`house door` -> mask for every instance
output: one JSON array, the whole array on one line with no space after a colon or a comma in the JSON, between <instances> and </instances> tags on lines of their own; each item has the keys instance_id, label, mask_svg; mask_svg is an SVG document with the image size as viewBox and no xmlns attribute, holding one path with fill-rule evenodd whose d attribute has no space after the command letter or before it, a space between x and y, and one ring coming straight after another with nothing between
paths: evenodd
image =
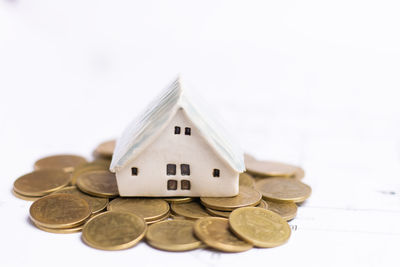
<instances>
[{"instance_id":1,"label":"house door","mask_svg":"<svg viewBox=\"0 0 400 267\"><path fill-rule=\"evenodd\" d=\"M167 164L166 167L166 174L168 178L167 183L167 190L191 190L191 184L189 179L190 177L190 165L188 164L179 164L179 168L180 172L178 175L177 170L177 164Z\"/></svg>"}]
</instances>

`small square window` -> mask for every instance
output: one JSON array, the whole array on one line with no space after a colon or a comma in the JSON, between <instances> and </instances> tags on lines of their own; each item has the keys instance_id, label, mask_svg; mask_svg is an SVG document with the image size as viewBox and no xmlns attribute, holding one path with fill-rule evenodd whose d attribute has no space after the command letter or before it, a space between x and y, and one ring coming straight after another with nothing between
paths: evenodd
<instances>
[{"instance_id":1,"label":"small square window","mask_svg":"<svg viewBox=\"0 0 400 267\"><path fill-rule=\"evenodd\" d=\"M188 180L181 180L181 190L190 190L191 184L190 186L190 181Z\"/></svg>"},{"instance_id":2,"label":"small square window","mask_svg":"<svg viewBox=\"0 0 400 267\"><path fill-rule=\"evenodd\" d=\"M181 171L181 175L184 176L186 175L187 176L191 175L190 174L190 168L189 164L182 164L180 165Z\"/></svg>"},{"instance_id":3,"label":"small square window","mask_svg":"<svg viewBox=\"0 0 400 267\"><path fill-rule=\"evenodd\" d=\"M137 176L138 174L138 168L137 167L133 167L132 166L131 171L132 176Z\"/></svg>"},{"instance_id":4,"label":"small square window","mask_svg":"<svg viewBox=\"0 0 400 267\"><path fill-rule=\"evenodd\" d=\"M167 189L170 190L177 190L177 180L168 180L167 183Z\"/></svg>"},{"instance_id":5,"label":"small square window","mask_svg":"<svg viewBox=\"0 0 400 267\"><path fill-rule=\"evenodd\" d=\"M213 172L213 177L220 177L220 170L218 169L214 169Z\"/></svg>"},{"instance_id":6,"label":"small square window","mask_svg":"<svg viewBox=\"0 0 400 267\"><path fill-rule=\"evenodd\" d=\"M186 127L185 130L185 135L191 135L191 128L190 127Z\"/></svg>"},{"instance_id":7,"label":"small square window","mask_svg":"<svg viewBox=\"0 0 400 267\"><path fill-rule=\"evenodd\" d=\"M176 175L176 164L167 164L167 175Z\"/></svg>"},{"instance_id":8,"label":"small square window","mask_svg":"<svg viewBox=\"0 0 400 267\"><path fill-rule=\"evenodd\" d=\"M182 129L178 126L175 126L175 134L178 135L180 134L181 130Z\"/></svg>"}]
</instances>

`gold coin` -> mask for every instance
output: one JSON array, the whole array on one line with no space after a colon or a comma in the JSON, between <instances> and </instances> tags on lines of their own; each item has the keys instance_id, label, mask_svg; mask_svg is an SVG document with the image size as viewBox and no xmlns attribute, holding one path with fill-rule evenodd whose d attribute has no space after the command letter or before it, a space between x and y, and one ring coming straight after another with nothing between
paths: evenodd
<instances>
[{"instance_id":1,"label":"gold coin","mask_svg":"<svg viewBox=\"0 0 400 267\"><path fill-rule=\"evenodd\" d=\"M227 218L229 218L231 211L221 211L212 209L205 207L207 208L205 208L208 213L212 215ZM268 205L266 201L265 200L261 200L259 204L255 207L265 208L263 209L268 209Z\"/></svg>"},{"instance_id":2,"label":"gold coin","mask_svg":"<svg viewBox=\"0 0 400 267\"><path fill-rule=\"evenodd\" d=\"M74 186L71 186L60 189L52 194L60 193L63 193L75 195L83 199L88 203L91 210L92 214L95 214L103 210L107 207L108 202L108 198L97 197L91 196L84 193L79 190Z\"/></svg>"},{"instance_id":3,"label":"gold coin","mask_svg":"<svg viewBox=\"0 0 400 267\"><path fill-rule=\"evenodd\" d=\"M187 220L167 220L160 222L156 223L149 226L146 235L146 240L148 244L154 247L162 250L171 251L183 251L192 250L200 247L202 243L194 235L193 228L194 222Z\"/></svg>"},{"instance_id":4,"label":"gold coin","mask_svg":"<svg viewBox=\"0 0 400 267\"><path fill-rule=\"evenodd\" d=\"M266 200L281 201L298 202L302 202L308 198L311 194L311 187L295 179L286 178L280 177L275 177L273 178L264 179L256 182L256 188L263 196Z\"/></svg>"},{"instance_id":5,"label":"gold coin","mask_svg":"<svg viewBox=\"0 0 400 267\"><path fill-rule=\"evenodd\" d=\"M239 237L244 240L258 247L276 247L286 242L289 238L291 234L291 230L290 227L286 221L276 213L265 209L254 207L246 207L234 210L229 217L229 222L231 230Z\"/></svg>"},{"instance_id":6,"label":"gold coin","mask_svg":"<svg viewBox=\"0 0 400 267\"><path fill-rule=\"evenodd\" d=\"M296 170L297 167L295 166L279 162L269 161L262 161L254 160L252 161L248 161L246 164L246 170L249 174L262 177L269 176L283 176L287 177L292 176L295 174Z\"/></svg>"},{"instance_id":7,"label":"gold coin","mask_svg":"<svg viewBox=\"0 0 400 267\"><path fill-rule=\"evenodd\" d=\"M108 211L95 216L88 221L84 226L82 236L83 241L90 246L98 249L107 250L120 250L130 248L136 244L144 237L147 227L145 221L139 216L132 213L124 212Z\"/></svg>"},{"instance_id":8,"label":"gold coin","mask_svg":"<svg viewBox=\"0 0 400 267\"><path fill-rule=\"evenodd\" d=\"M296 167L295 174L294 172L293 178L297 179L301 180L300 179L304 178L305 174L304 170L301 168L300 167Z\"/></svg>"},{"instance_id":9,"label":"gold coin","mask_svg":"<svg viewBox=\"0 0 400 267\"><path fill-rule=\"evenodd\" d=\"M252 161L256 161L257 159L253 156L247 153L244 153L244 157L245 165L247 165L247 162Z\"/></svg>"},{"instance_id":10,"label":"gold coin","mask_svg":"<svg viewBox=\"0 0 400 267\"><path fill-rule=\"evenodd\" d=\"M86 163L87 161L86 159L80 156L74 155L54 155L37 160L34 164L34 168L35 170L44 169L61 169L65 171L66 172L72 172L76 166L77 166L83 163Z\"/></svg>"},{"instance_id":11,"label":"gold coin","mask_svg":"<svg viewBox=\"0 0 400 267\"><path fill-rule=\"evenodd\" d=\"M91 172L85 173L79 176L77 180L77 187L82 191L90 195L101 197L115 197L119 196L119 194L115 174L108 171L93 171Z\"/></svg>"},{"instance_id":12,"label":"gold coin","mask_svg":"<svg viewBox=\"0 0 400 267\"><path fill-rule=\"evenodd\" d=\"M71 178L71 184L74 185L76 184L76 181L79 176L85 173L93 171L103 170L107 171L109 168L109 164L107 167L107 163L106 163L102 161L97 161L95 162L91 162L82 164L76 167L72 173Z\"/></svg>"},{"instance_id":13,"label":"gold coin","mask_svg":"<svg viewBox=\"0 0 400 267\"><path fill-rule=\"evenodd\" d=\"M215 217L204 217L196 221L194 227L194 232L197 237L208 246L220 251L229 252L241 252L246 251L252 248L253 246L247 242L239 239L230 231L228 219Z\"/></svg>"},{"instance_id":14,"label":"gold coin","mask_svg":"<svg viewBox=\"0 0 400 267\"><path fill-rule=\"evenodd\" d=\"M164 197L163 199L169 203L186 203L190 202L194 200L194 198L190 197Z\"/></svg>"},{"instance_id":15,"label":"gold coin","mask_svg":"<svg viewBox=\"0 0 400 267\"><path fill-rule=\"evenodd\" d=\"M14 191L16 190L12 190L13 195L18 198L23 200L30 201L34 201L40 198L42 197L35 197L27 196L20 194L16 192Z\"/></svg>"},{"instance_id":16,"label":"gold coin","mask_svg":"<svg viewBox=\"0 0 400 267\"><path fill-rule=\"evenodd\" d=\"M153 198L116 198L109 203L107 209L111 211L118 211L131 212L142 217L147 222L154 221L163 217L168 214L170 208L168 203L165 200Z\"/></svg>"},{"instance_id":17,"label":"gold coin","mask_svg":"<svg viewBox=\"0 0 400 267\"><path fill-rule=\"evenodd\" d=\"M145 222L149 225L154 223L163 221L169 218L170 216L170 212L169 212L162 217L154 220L149 221Z\"/></svg>"},{"instance_id":18,"label":"gold coin","mask_svg":"<svg viewBox=\"0 0 400 267\"><path fill-rule=\"evenodd\" d=\"M255 182L251 175L250 175L246 173L241 173L239 176L239 186L247 186L253 188L255 187Z\"/></svg>"},{"instance_id":19,"label":"gold coin","mask_svg":"<svg viewBox=\"0 0 400 267\"><path fill-rule=\"evenodd\" d=\"M30 219L37 225L48 228L70 228L82 224L91 214L90 208L87 202L80 197L70 194L55 194L43 197L35 201L30 208Z\"/></svg>"},{"instance_id":20,"label":"gold coin","mask_svg":"<svg viewBox=\"0 0 400 267\"><path fill-rule=\"evenodd\" d=\"M209 216L209 215L201 204L197 202L190 202L186 203L172 203L171 206L172 211L177 215L182 216L189 219L196 219Z\"/></svg>"},{"instance_id":21,"label":"gold coin","mask_svg":"<svg viewBox=\"0 0 400 267\"><path fill-rule=\"evenodd\" d=\"M34 222L32 223L39 229L43 231L49 232L52 233L66 234L79 232L82 231L83 227L83 225L79 225L71 228L62 228L58 229L54 228L50 228L44 227Z\"/></svg>"},{"instance_id":22,"label":"gold coin","mask_svg":"<svg viewBox=\"0 0 400 267\"><path fill-rule=\"evenodd\" d=\"M239 207L254 206L258 205L261 200L261 194L254 189L246 186L240 186L238 195L234 197L201 197L200 199L203 205L209 208L213 209L226 211L230 211Z\"/></svg>"},{"instance_id":23,"label":"gold coin","mask_svg":"<svg viewBox=\"0 0 400 267\"><path fill-rule=\"evenodd\" d=\"M44 170L40 170L29 173L18 178L14 183L14 191L20 195L29 196L43 196L50 193L62 188L68 185L71 179L71 175L60 170L52 169L48 169Z\"/></svg>"},{"instance_id":24,"label":"gold coin","mask_svg":"<svg viewBox=\"0 0 400 267\"><path fill-rule=\"evenodd\" d=\"M280 215L281 217L287 221L291 220L296 217L297 211L297 205L293 202L280 202L270 201L266 201L268 204L268 210L270 210Z\"/></svg>"},{"instance_id":25,"label":"gold coin","mask_svg":"<svg viewBox=\"0 0 400 267\"><path fill-rule=\"evenodd\" d=\"M116 143L116 140L109 140L98 145L94 152L93 153L95 157L110 158L112 157L115 147Z\"/></svg>"}]
</instances>

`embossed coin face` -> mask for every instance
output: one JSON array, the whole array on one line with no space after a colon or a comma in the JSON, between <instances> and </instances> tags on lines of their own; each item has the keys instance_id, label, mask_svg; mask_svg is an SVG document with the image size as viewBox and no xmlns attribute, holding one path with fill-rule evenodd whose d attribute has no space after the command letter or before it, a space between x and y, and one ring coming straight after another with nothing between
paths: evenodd
<instances>
[{"instance_id":1,"label":"embossed coin face","mask_svg":"<svg viewBox=\"0 0 400 267\"><path fill-rule=\"evenodd\" d=\"M78 177L83 174L89 172L93 171L97 171L101 170L108 171L109 167L109 165L107 161L94 161L96 162L91 162L82 164L76 167L72 173L71 178L71 184L74 185L75 185Z\"/></svg>"},{"instance_id":2,"label":"embossed coin face","mask_svg":"<svg viewBox=\"0 0 400 267\"><path fill-rule=\"evenodd\" d=\"M55 156L51 156L40 159L34 163L34 168L35 170L44 169L60 169L65 171L66 172L72 172L76 166L87 162L86 159L80 156L74 155L53 155Z\"/></svg>"},{"instance_id":3,"label":"embossed coin face","mask_svg":"<svg viewBox=\"0 0 400 267\"><path fill-rule=\"evenodd\" d=\"M111 211L120 211L131 212L142 217L146 222L150 222L159 219L168 215L169 209L169 204L165 200L152 198L116 198L110 202L107 209Z\"/></svg>"},{"instance_id":4,"label":"embossed coin face","mask_svg":"<svg viewBox=\"0 0 400 267\"><path fill-rule=\"evenodd\" d=\"M238 195L234 197L200 197L201 201L206 207L217 210L230 211L239 207L254 206L258 205L261 200L261 194L254 189L246 186L240 186Z\"/></svg>"},{"instance_id":5,"label":"embossed coin face","mask_svg":"<svg viewBox=\"0 0 400 267\"><path fill-rule=\"evenodd\" d=\"M264 198L268 200L279 201L298 202L302 202L308 198L311 194L311 187L295 179L275 177L260 180L256 182L256 189L261 193Z\"/></svg>"},{"instance_id":6,"label":"embossed coin face","mask_svg":"<svg viewBox=\"0 0 400 267\"><path fill-rule=\"evenodd\" d=\"M47 228L70 228L82 224L91 214L90 208L87 202L81 198L77 196L69 194L54 194L40 198L30 206L30 218L35 224Z\"/></svg>"},{"instance_id":7,"label":"embossed coin face","mask_svg":"<svg viewBox=\"0 0 400 267\"><path fill-rule=\"evenodd\" d=\"M98 145L98 146L93 153L95 157L111 158L113 154L115 148L116 142L115 140L109 140Z\"/></svg>"},{"instance_id":8,"label":"embossed coin face","mask_svg":"<svg viewBox=\"0 0 400 267\"><path fill-rule=\"evenodd\" d=\"M215 217L205 217L196 221L194 227L194 231L196 236L208 246L221 251L228 252L240 252L248 250L252 248L253 246L247 242L239 239L230 231L229 226L228 219Z\"/></svg>"},{"instance_id":9,"label":"embossed coin face","mask_svg":"<svg viewBox=\"0 0 400 267\"><path fill-rule=\"evenodd\" d=\"M247 186L253 188L255 187L255 182L253 178L249 174L245 173L241 173L239 176L239 185L242 186Z\"/></svg>"},{"instance_id":10,"label":"embossed coin face","mask_svg":"<svg viewBox=\"0 0 400 267\"><path fill-rule=\"evenodd\" d=\"M95 214L103 210L107 207L108 202L107 198L96 197L88 195L84 193L79 190L74 186L70 186L61 189L55 192L55 194L57 193L61 193L72 194L77 196L83 199L88 203L91 210L92 214Z\"/></svg>"},{"instance_id":11,"label":"embossed coin face","mask_svg":"<svg viewBox=\"0 0 400 267\"><path fill-rule=\"evenodd\" d=\"M172 203L171 206L172 211L177 215L182 216L189 219L196 219L209 216L209 215L201 204L197 202L191 202L187 203Z\"/></svg>"},{"instance_id":12,"label":"embossed coin face","mask_svg":"<svg viewBox=\"0 0 400 267\"><path fill-rule=\"evenodd\" d=\"M270 210L278 214L284 219L287 221L291 220L296 217L297 211L297 206L295 203L291 202L280 202L270 201L266 201L268 204L268 210Z\"/></svg>"},{"instance_id":13,"label":"embossed coin face","mask_svg":"<svg viewBox=\"0 0 400 267\"><path fill-rule=\"evenodd\" d=\"M68 185L71 179L71 175L60 170L52 169L46 169L32 172L22 176L14 182L14 190L15 192L24 196L43 196L59 189Z\"/></svg>"},{"instance_id":14,"label":"embossed coin face","mask_svg":"<svg viewBox=\"0 0 400 267\"><path fill-rule=\"evenodd\" d=\"M279 162L271 161L265 161L251 160L246 162L246 169L249 174L262 177L271 176L283 176L287 177L292 176L295 174L296 170L297 167L295 166Z\"/></svg>"},{"instance_id":15,"label":"embossed coin face","mask_svg":"<svg viewBox=\"0 0 400 267\"><path fill-rule=\"evenodd\" d=\"M247 207L234 210L229 217L229 221L230 229L238 236L242 239L258 247L275 247L281 245L287 241L291 234L291 230L287 222L276 213L265 209L254 207Z\"/></svg>"},{"instance_id":16,"label":"embossed coin face","mask_svg":"<svg viewBox=\"0 0 400 267\"><path fill-rule=\"evenodd\" d=\"M77 187L82 191L90 195L101 197L115 197L119 196L117 184L115 174L108 171L93 171L91 172L85 173L78 177L77 182Z\"/></svg>"},{"instance_id":17,"label":"embossed coin face","mask_svg":"<svg viewBox=\"0 0 400 267\"><path fill-rule=\"evenodd\" d=\"M194 222L187 220L167 220L150 225L146 234L146 240L148 244L154 247L162 250L171 251L185 251L195 249L201 246L201 241L197 239L194 235L194 229L193 231Z\"/></svg>"},{"instance_id":18,"label":"embossed coin face","mask_svg":"<svg viewBox=\"0 0 400 267\"><path fill-rule=\"evenodd\" d=\"M82 238L85 243L95 248L105 250L119 250L131 247L138 243L144 236L147 228L145 221L139 216L132 213L109 211L95 216L88 221L84 226L82 234Z\"/></svg>"}]
</instances>

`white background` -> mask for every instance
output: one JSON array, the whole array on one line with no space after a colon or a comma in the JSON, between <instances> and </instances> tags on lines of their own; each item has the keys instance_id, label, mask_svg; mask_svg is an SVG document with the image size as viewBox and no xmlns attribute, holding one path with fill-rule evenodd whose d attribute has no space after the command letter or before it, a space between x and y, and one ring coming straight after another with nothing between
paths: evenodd
<instances>
[{"instance_id":1,"label":"white background","mask_svg":"<svg viewBox=\"0 0 400 267\"><path fill-rule=\"evenodd\" d=\"M0 191L0 266L76 266L85 264L95 266L239 266L250 265L267 266L399 266L400 218L400 123L399 93L400 83L400 21L398 1L357 1L353 0L321 1L183 1L52 1L0 0L0 160L1 164ZM81 242L80 234L60 235L42 232L31 225L28 219L29 203L11 196L12 183L19 176L32 170L33 162L40 157L57 153L76 153L90 158L92 149L101 141L118 136L130 121L177 73L181 73L200 89L202 96L217 109L229 128L246 151L260 158L278 160L300 165L306 170L305 182L313 187L313 195L299 210L297 218L290 223L297 227L288 243L274 249L255 249L239 254L229 254L206 250L181 253L169 253L152 249L144 243L125 251L109 252L92 249Z\"/></svg>"}]
</instances>

